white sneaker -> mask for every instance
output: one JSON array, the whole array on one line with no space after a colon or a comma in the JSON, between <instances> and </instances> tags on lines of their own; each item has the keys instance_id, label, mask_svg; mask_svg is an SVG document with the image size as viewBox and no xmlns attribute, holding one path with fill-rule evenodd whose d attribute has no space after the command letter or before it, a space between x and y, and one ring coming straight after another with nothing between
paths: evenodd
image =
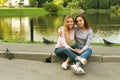
<instances>
[{"instance_id":1,"label":"white sneaker","mask_svg":"<svg viewBox=\"0 0 120 80\"><path fill-rule=\"evenodd\" d=\"M66 70L68 68L68 64L64 62L63 62L61 66L62 68Z\"/></svg>"},{"instance_id":2,"label":"white sneaker","mask_svg":"<svg viewBox=\"0 0 120 80\"><path fill-rule=\"evenodd\" d=\"M72 72L76 73L77 67L74 63L73 65L71 65Z\"/></svg>"},{"instance_id":3,"label":"white sneaker","mask_svg":"<svg viewBox=\"0 0 120 80\"><path fill-rule=\"evenodd\" d=\"M76 71L76 74L85 74L85 71L79 66Z\"/></svg>"},{"instance_id":4,"label":"white sneaker","mask_svg":"<svg viewBox=\"0 0 120 80\"><path fill-rule=\"evenodd\" d=\"M87 59L81 58L78 60L84 65L88 64L87 63Z\"/></svg>"}]
</instances>

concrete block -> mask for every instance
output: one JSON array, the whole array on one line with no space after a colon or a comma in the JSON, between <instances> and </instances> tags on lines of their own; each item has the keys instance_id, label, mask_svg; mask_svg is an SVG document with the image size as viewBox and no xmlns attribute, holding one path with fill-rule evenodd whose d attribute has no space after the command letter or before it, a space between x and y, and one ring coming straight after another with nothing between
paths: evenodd
<instances>
[{"instance_id":1,"label":"concrete block","mask_svg":"<svg viewBox=\"0 0 120 80\"><path fill-rule=\"evenodd\" d=\"M102 56L100 55L93 55L87 60L90 61L101 62L102 60Z\"/></svg>"},{"instance_id":2,"label":"concrete block","mask_svg":"<svg viewBox=\"0 0 120 80\"><path fill-rule=\"evenodd\" d=\"M103 55L103 62L120 62L120 55Z\"/></svg>"}]
</instances>

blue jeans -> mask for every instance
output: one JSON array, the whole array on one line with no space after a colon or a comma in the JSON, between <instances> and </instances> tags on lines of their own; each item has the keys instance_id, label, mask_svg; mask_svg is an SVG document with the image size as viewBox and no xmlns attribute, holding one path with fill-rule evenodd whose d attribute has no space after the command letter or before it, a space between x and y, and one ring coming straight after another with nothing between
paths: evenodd
<instances>
[{"instance_id":1,"label":"blue jeans","mask_svg":"<svg viewBox=\"0 0 120 80\"><path fill-rule=\"evenodd\" d=\"M67 48L56 48L55 50L55 54L60 57L67 57L65 58L69 57L73 60L75 60L75 59L77 55L69 49Z\"/></svg>"},{"instance_id":2,"label":"blue jeans","mask_svg":"<svg viewBox=\"0 0 120 80\"><path fill-rule=\"evenodd\" d=\"M76 54L69 49L67 48L62 48L62 47L61 48L55 48L55 50L54 51L57 56L59 56L59 57L70 57L73 59L76 57ZM75 48L76 47L76 45L70 47ZM69 53L72 53L72 54L69 54ZM72 54L73 54L73 55Z\"/></svg>"},{"instance_id":3,"label":"blue jeans","mask_svg":"<svg viewBox=\"0 0 120 80\"><path fill-rule=\"evenodd\" d=\"M88 49L83 52L83 53L79 55L81 58L88 59L92 54L92 50L93 49L89 48ZM80 62L78 60L77 62L76 60L76 64L78 64L82 66L84 65Z\"/></svg>"},{"instance_id":4,"label":"blue jeans","mask_svg":"<svg viewBox=\"0 0 120 80\"><path fill-rule=\"evenodd\" d=\"M89 48L82 53L80 54L78 54L74 52L67 48L56 48L55 50L55 54L58 56L67 56L71 58L69 59L76 61L78 64L78 61L80 65L80 63L77 59L78 56L81 56L79 57L87 59L91 56L92 52L92 50L93 49ZM76 45L74 46L72 47L75 48L78 46Z\"/></svg>"}]
</instances>

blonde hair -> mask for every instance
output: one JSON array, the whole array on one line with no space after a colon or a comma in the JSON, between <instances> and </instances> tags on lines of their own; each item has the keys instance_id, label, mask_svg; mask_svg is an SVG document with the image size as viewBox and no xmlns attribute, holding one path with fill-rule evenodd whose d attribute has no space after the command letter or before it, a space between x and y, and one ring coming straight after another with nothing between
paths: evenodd
<instances>
[{"instance_id":1,"label":"blonde hair","mask_svg":"<svg viewBox=\"0 0 120 80\"><path fill-rule=\"evenodd\" d=\"M65 39L67 44L70 45L71 43L70 34L70 30L67 25L67 22L69 18L72 18L74 22L74 18L71 16L66 16L64 20L64 33ZM74 25L73 23L73 27L74 29Z\"/></svg>"}]
</instances>

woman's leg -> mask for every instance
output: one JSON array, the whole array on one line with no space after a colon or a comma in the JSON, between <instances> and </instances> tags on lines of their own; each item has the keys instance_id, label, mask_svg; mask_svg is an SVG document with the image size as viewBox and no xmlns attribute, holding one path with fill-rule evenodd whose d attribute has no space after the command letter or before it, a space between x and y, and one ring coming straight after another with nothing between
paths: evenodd
<instances>
[{"instance_id":1,"label":"woman's leg","mask_svg":"<svg viewBox=\"0 0 120 80\"><path fill-rule=\"evenodd\" d=\"M80 56L78 55L69 49L67 48L56 48L55 50L55 54L58 56L62 56L63 58L63 55L67 55L65 56L70 57L70 59L74 61L77 60L77 56Z\"/></svg>"},{"instance_id":2,"label":"woman's leg","mask_svg":"<svg viewBox=\"0 0 120 80\"><path fill-rule=\"evenodd\" d=\"M89 47L88 49L83 52L83 53L78 56L77 57L78 60L75 62L77 63L71 66L73 70L76 74L84 74L85 72L83 68L83 65L86 65L83 63L84 61L83 62L80 60L84 59L84 60L89 58L91 56L92 52L92 51Z\"/></svg>"},{"instance_id":3,"label":"woman's leg","mask_svg":"<svg viewBox=\"0 0 120 80\"><path fill-rule=\"evenodd\" d=\"M87 59L91 56L92 52L92 50L93 49L89 48L88 49L83 52L83 53L79 55L81 59L82 58ZM76 61L76 64L78 64L82 66L83 66L83 63L82 65L80 61Z\"/></svg>"},{"instance_id":4,"label":"woman's leg","mask_svg":"<svg viewBox=\"0 0 120 80\"><path fill-rule=\"evenodd\" d=\"M65 51L66 51L66 48L57 48L55 49L55 54L58 56L62 59L65 58L66 60L62 64L61 66L63 69L67 69L69 67L69 64L68 64L70 62L70 58L67 56ZM67 58L67 59L66 58Z\"/></svg>"},{"instance_id":5,"label":"woman's leg","mask_svg":"<svg viewBox=\"0 0 120 80\"><path fill-rule=\"evenodd\" d=\"M57 56L62 57L67 57L67 56L64 52L64 50L67 48L56 48L54 51Z\"/></svg>"},{"instance_id":6,"label":"woman's leg","mask_svg":"<svg viewBox=\"0 0 120 80\"><path fill-rule=\"evenodd\" d=\"M75 60L75 59L78 55L69 49L66 48L64 51L65 54L69 57L71 58L69 59Z\"/></svg>"},{"instance_id":7,"label":"woman's leg","mask_svg":"<svg viewBox=\"0 0 120 80\"><path fill-rule=\"evenodd\" d=\"M70 60L69 56L62 64L61 67L64 69L68 69Z\"/></svg>"},{"instance_id":8,"label":"woman's leg","mask_svg":"<svg viewBox=\"0 0 120 80\"><path fill-rule=\"evenodd\" d=\"M88 59L91 55L92 54L92 50L93 49L89 48L83 52L80 56L82 58Z\"/></svg>"}]
</instances>

